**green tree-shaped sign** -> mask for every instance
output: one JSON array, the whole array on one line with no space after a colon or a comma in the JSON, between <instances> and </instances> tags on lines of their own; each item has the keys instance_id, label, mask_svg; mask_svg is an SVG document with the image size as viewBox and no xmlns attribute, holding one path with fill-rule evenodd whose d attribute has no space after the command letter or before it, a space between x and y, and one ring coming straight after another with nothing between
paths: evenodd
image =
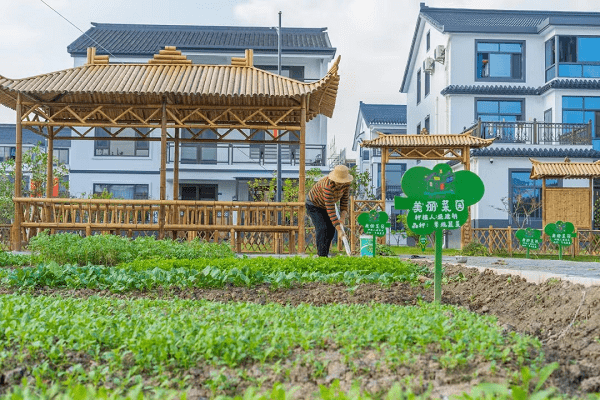
<instances>
[{"instance_id":1,"label":"green tree-shaped sign","mask_svg":"<svg viewBox=\"0 0 600 400\"><path fill-rule=\"evenodd\" d=\"M574 232L575 230L574 225L570 222L557 221L556 223L550 223L545 226L544 231L549 237L551 242L559 246L559 259L562 259L562 246L570 246L572 243L572 239L578 235Z\"/></svg>"},{"instance_id":2,"label":"green tree-shaped sign","mask_svg":"<svg viewBox=\"0 0 600 400\"><path fill-rule=\"evenodd\" d=\"M387 228L392 225L388 222L389 216L384 212L378 212L373 210L371 211L360 214L357 220L360 225L362 225L366 234L373 234L373 256L377 255L376 254L376 236L385 236Z\"/></svg>"},{"instance_id":3,"label":"green tree-shaped sign","mask_svg":"<svg viewBox=\"0 0 600 400\"><path fill-rule=\"evenodd\" d=\"M475 174L469 171L452 171L451 167L446 164L437 164L431 169L423 167L414 167L408 170L403 176L401 184L405 197L395 196L395 208L409 210L407 217L407 224L411 230L420 235L425 235L435 232L435 289L434 300L441 301L441 253L442 231L460 228L468 219L469 212L468 207L476 203L484 196L484 186L482 180Z\"/></svg>"},{"instance_id":4,"label":"green tree-shaped sign","mask_svg":"<svg viewBox=\"0 0 600 400\"><path fill-rule=\"evenodd\" d=\"M529 258L529 250L532 249L537 250L540 246L542 241L541 236L541 231L536 229L528 228L524 229L519 229L515 234L521 245L523 247L526 249L526 257Z\"/></svg>"},{"instance_id":5,"label":"green tree-shaped sign","mask_svg":"<svg viewBox=\"0 0 600 400\"><path fill-rule=\"evenodd\" d=\"M402 189L407 197L395 196L395 209L408 209L407 225L411 230L420 235L426 235L438 230L451 230L460 228L468 219L468 207L476 203L484 196L484 184L477 175L469 171L461 171L455 172L446 164L438 164L431 170L424 167L413 167L406 172L402 179Z\"/></svg>"}]
</instances>

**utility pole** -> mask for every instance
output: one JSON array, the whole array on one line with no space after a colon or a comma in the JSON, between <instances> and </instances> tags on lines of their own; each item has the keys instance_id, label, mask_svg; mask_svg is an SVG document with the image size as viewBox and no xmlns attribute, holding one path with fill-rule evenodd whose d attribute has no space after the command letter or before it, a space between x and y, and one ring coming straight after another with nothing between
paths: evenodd
<instances>
[{"instance_id":1,"label":"utility pole","mask_svg":"<svg viewBox=\"0 0 600 400\"><path fill-rule=\"evenodd\" d=\"M282 193L281 158L281 147L279 139L281 133L277 129L277 176L276 201L281 203L282 199ZM282 51L282 42L281 23L282 13L283 12L279 11L279 24L277 32L278 32L278 75L281 75L282 71L281 53Z\"/></svg>"}]
</instances>

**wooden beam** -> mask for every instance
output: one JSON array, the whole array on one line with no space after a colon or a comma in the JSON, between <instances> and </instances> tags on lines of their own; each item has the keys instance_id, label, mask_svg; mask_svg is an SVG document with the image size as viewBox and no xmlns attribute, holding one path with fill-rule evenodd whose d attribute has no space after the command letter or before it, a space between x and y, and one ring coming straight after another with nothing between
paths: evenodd
<instances>
[{"instance_id":1,"label":"wooden beam","mask_svg":"<svg viewBox=\"0 0 600 400\"><path fill-rule=\"evenodd\" d=\"M161 128L161 153L160 176L160 200L162 201L166 200L166 164L167 142L167 124L166 101L163 101L162 109ZM165 213L165 206L161 203L159 211L159 239L164 239L164 228L166 216Z\"/></svg>"},{"instance_id":2,"label":"wooden beam","mask_svg":"<svg viewBox=\"0 0 600 400\"><path fill-rule=\"evenodd\" d=\"M594 210L593 191L593 178L590 177L589 180L590 197L591 213L590 229L594 229Z\"/></svg>"},{"instance_id":3,"label":"wooden beam","mask_svg":"<svg viewBox=\"0 0 600 400\"><path fill-rule=\"evenodd\" d=\"M16 144L15 167L15 174L14 193L16 198L21 197L22 193L22 189L21 185L22 179L22 113L21 94L17 92L16 111ZM12 248L16 251L21 251L21 206L15 202L14 211L14 221L13 223L14 227L13 244Z\"/></svg>"},{"instance_id":4,"label":"wooden beam","mask_svg":"<svg viewBox=\"0 0 600 400\"><path fill-rule=\"evenodd\" d=\"M543 178L542 181L542 228L543 230L546 224L546 212L547 208L546 199L546 178Z\"/></svg>"},{"instance_id":5,"label":"wooden beam","mask_svg":"<svg viewBox=\"0 0 600 400\"><path fill-rule=\"evenodd\" d=\"M54 144L53 135L54 135L52 127L48 127L47 161L46 194L46 198L52 198L53 188L53 148Z\"/></svg>"},{"instance_id":6,"label":"wooden beam","mask_svg":"<svg viewBox=\"0 0 600 400\"><path fill-rule=\"evenodd\" d=\"M299 153L300 162L299 169L299 196L298 201L305 203L306 196L305 189L305 158L306 130L307 97L304 95L302 98L300 138ZM299 235L298 240L298 254L305 254L305 223L304 219L305 217L304 208L301 207L298 214Z\"/></svg>"},{"instance_id":7,"label":"wooden beam","mask_svg":"<svg viewBox=\"0 0 600 400\"><path fill-rule=\"evenodd\" d=\"M179 200L179 162L180 140L180 132L179 128L175 128L174 148L173 157L173 200Z\"/></svg>"},{"instance_id":8,"label":"wooden beam","mask_svg":"<svg viewBox=\"0 0 600 400\"><path fill-rule=\"evenodd\" d=\"M386 175L387 153L387 149L383 148L381 152L381 199L383 203L383 208L385 212L386 192Z\"/></svg>"}]
</instances>

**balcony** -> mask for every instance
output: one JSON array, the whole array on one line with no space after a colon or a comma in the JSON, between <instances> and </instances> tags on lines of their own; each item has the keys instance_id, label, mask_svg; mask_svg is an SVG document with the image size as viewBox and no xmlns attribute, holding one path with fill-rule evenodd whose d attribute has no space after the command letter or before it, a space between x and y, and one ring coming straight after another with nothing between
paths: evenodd
<instances>
[{"instance_id":1,"label":"balcony","mask_svg":"<svg viewBox=\"0 0 600 400\"><path fill-rule=\"evenodd\" d=\"M386 200L394 200L394 196L399 196L403 193L402 189L400 185L386 185ZM375 194L377 199L381 199L381 187L378 187Z\"/></svg>"},{"instance_id":2,"label":"balcony","mask_svg":"<svg viewBox=\"0 0 600 400\"><path fill-rule=\"evenodd\" d=\"M471 127L464 131L473 130L473 136L489 139L490 138L495 138L495 143L534 144L547 145L592 145L592 124L553 123L539 122L534 119L533 121L501 122L489 122L479 121Z\"/></svg>"},{"instance_id":3,"label":"balcony","mask_svg":"<svg viewBox=\"0 0 600 400\"><path fill-rule=\"evenodd\" d=\"M194 165L209 164L225 165L242 164L276 164L277 160L277 145L273 144L260 144L238 145L223 143L207 143L203 144L189 143L182 143L180 149L179 153L180 164ZM318 144L307 144L305 147L306 166L326 166L326 146ZM281 161L282 165L299 165L299 145L295 144L281 144ZM173 163L174 157L174 147L171 142L168 147L168 154L167 163Z\"/></svg>"}]
</instances>

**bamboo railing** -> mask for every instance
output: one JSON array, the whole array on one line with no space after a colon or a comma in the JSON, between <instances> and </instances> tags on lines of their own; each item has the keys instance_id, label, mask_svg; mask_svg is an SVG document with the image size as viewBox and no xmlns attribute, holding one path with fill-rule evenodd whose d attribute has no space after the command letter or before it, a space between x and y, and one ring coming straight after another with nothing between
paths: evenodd
<instances>
[{"instance_id":1,"label":"bamboo railing","mask_svg":"<svg viewBox=\"0 0 600 400\"><path fill-rule=\"evenodd\" d=\"M235 252L267 252L280 254L286 251L291 254L299 252L297 246L300 233L299 216L304 217L302 202L277 203L267 202L248 202L129 200L43 198L13 198L21 223L21 241L26 242L42 230L48 229L53 232L77 231L87 236L98 233L112 233L131 237L156 233L158 237L170 237L174 239L192 240L197 237L216 242L229 241Z\"/></svg>"},{"instance_id":2,"label":"bamboo railing","mask_svg":"<svg viewBox=\"0 0 600 400\"><path fill-rule=\"evenodd\" d=\"M495 228L491 226L487 228L472 228L473 236L471 241L484 245L490 253L522 254L526 253L526 249L520 246L519 240L514 236L518 229L510 227L504 228ZM563 247L563 254L575 256L580 255L600 255L600 230L577 230L577 237L573 239L573 244L568 247ZM542 242L539 250L530 250L530 255L547 254L558 255L559 251L558 246L550 242L549 237L544 233L542 233Z\"/></svg>"}]
</instances>

